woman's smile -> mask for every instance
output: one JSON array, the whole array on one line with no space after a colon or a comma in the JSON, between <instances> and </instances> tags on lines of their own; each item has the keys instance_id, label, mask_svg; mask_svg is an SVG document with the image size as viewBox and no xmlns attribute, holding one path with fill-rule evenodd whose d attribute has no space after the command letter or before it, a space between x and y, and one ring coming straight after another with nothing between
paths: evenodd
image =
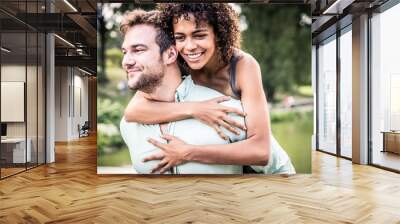
<instances>
[{"instance_id":1,"label":"woman's smile","mask_svg":"<svg viewBox=\"0 0 400 224\"><path fill-rule=\"evenodd\" d=\"M190 53L184 53L185 59L190 62L194 62L198 61L201 57L203 54L204 56L205 51L198 51L200 52Z\"/></svg>"},{"instance_id":2,"label":"woman's smile","mask_svg":"<svg viewBox=\"0 0 400 224\"><path fill-rule=\"evenodd\" d=\"M215 35L213 29L210 24L204 21L200 21L197 24L194 15L189 13L188 15L189 19L182 17L178 18L178 22L173 24L174 34L177 49L180 54L192 70L196 70L201 69L209 63L216 51L215 39Z\"/></svg>"}]
</instances>

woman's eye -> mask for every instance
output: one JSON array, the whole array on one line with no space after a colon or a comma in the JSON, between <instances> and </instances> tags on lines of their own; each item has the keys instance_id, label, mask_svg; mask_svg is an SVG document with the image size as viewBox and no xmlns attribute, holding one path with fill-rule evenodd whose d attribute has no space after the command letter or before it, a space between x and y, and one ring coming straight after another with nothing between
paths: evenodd
<instances>
[{"instance_id":1,"label":"woman's eye","mask_svg":"<svg viewBox=\"0 0 400 224\"><path fill-rule=\"evenodd\" d=\"M184 37L182 36L175 36L175 40L180 41L184 40Z\"/></svg>"},{"instance_id":2,"label":"woman's eye","mask_svg":"<svg viewBox=\"0 0 400 224\"><path fill-rule=\"evenodd\" d=\"M200 39L203 38L207 36L206 34L199 34L201 35L196 35L193 37L198 38Z\"/></svg>"}]
</instances>

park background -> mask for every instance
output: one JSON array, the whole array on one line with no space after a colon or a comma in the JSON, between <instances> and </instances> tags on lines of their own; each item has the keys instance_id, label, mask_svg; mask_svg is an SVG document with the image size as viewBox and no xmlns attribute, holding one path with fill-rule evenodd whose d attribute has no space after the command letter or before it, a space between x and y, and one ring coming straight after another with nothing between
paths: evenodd
<instances>
[{"instance_id":1,"label":"park background","mask_svg":"<svg viewBox=\"0 0 400 224\"><path fill-rule=\"evenodd\" d=\"M241 48L252 55L259 62L262 73L263 85L269 102L272 133L290 157L298 173L311 173L311 138L313 130L313 93L311 85L311 25L310 7L306 5L278 5L256 4L232 4L240 16L240 26L242 39ZM98 136L97 140L98 148L97 157L98 173L128 173L132 167L129 152L119 133L119 124L125 107L134 93L127 88L126 79L126 74L121 67L122 56L121 47L122 39L119 28L123 13L129 10L140 8L147 10L153 9L155 4L133 4L107 3L109 4L98 4L98 64L97 68L98 72Z\"/></svg>"}]
</instances>

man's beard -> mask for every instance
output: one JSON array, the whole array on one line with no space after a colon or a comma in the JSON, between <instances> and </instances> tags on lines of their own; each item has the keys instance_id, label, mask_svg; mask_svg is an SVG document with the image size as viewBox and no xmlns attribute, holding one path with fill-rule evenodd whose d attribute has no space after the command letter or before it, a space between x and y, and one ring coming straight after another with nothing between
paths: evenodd
<instances>
[{"instance_id":1,"label":"man's beard","mask_svg":"<svg viewBox=\"0 0 400 224\"><path fill-rule=\"evenodd\" d=\"M158 69L150 69L153 71L149 71L145 73L140 74L140 76L136 83L135 83L131 86L129 86L130 89L135 90L139 90L146 93L152 93L157 87L161 85L163 77L164 77L164 70L162 66L161 65L158 71L154 71Z\"/></svg>"}]
</instances>

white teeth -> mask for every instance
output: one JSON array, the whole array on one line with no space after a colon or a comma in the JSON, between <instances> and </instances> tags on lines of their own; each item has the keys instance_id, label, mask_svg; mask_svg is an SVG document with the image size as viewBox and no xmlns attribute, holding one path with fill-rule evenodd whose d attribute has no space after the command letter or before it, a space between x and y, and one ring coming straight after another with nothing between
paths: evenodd
<instances>
[{"instance_id":1,"label":"white teeth","mask_svg":"<svg viewBox=\"0 0 400 224\"><path fill-rule=\"evenodd\" d=\"M187 54L187 56L191 59L195 59L199 57L202 53L196 53L194 54Z\"/></svg>"}]
</instances>

